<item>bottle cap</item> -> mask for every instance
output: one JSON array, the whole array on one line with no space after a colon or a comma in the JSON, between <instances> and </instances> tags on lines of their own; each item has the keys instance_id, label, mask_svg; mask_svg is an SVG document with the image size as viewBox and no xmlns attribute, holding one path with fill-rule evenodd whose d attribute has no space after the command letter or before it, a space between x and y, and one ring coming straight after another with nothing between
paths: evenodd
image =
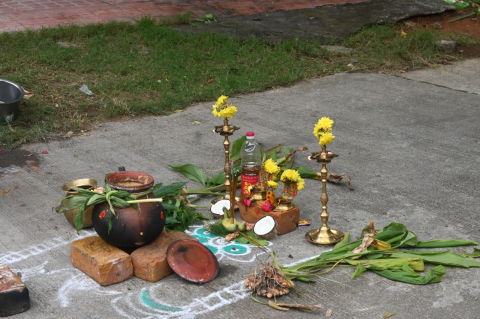
<instances>
[{"instance_id":1,"label":"bottle cap","mask_svg":"<svg viewBox=\"0 0 480 319\"><path fill-rule=\"evenodd\" d=\"M246 135L247 139L253 139L255 135L254 136L254 132L247 132Z\"/></svg>"}]
</instances>

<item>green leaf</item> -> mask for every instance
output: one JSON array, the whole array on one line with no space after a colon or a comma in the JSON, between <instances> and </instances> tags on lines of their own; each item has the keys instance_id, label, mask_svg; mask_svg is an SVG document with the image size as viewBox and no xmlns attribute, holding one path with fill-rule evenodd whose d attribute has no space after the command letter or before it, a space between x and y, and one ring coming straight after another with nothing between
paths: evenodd
<instances>
[{"instance_id":1,"label":"green leaf","mask_svg":"<svg viewBox=\"0 0 480 319\"><path fill-rule=\"evenodd\" d=\"M367 268L361 264L359 263L357 266L355 271L353 275L352 273L351 279L353 279L360 276L361 274L367 270Z\"/></svg>"},{"instance_id":2,"label":"green leaf","mask_svg":"<svg viewBox=\"0 0 480 319\"><path fill-rule=\"evenodd\" d=\"M249 237L252 238L259 244L263 246L268 246L268 244L267 240L256 238L254 232L252 231L245 231L247 232L243 232ZM234 239L234 240L240 243L245 244L249 244L254 245L254 243L250 243L250 241L245 237L241 235Z\"/></svg>"},{"instance_id":3,"label":"green leaf","mask_svg":"<svg viewBox=\"0 0 480 319\"><path fill-rule=\"evenodd\" d=\"M398 270L402 269L404 265L407 265L414 270L419 271L424 271L424 264L422 259L417 257L405 257L403 258L382 258L370 260L363 260L345 259L345 263L346 262L351 265L357 266L361 264L366 267L370 270Z\"/></svg>"},{"instance_id":4,"label":"green leaf","mask_svg":"<svg viewBox=\"0 0 480 319\"><path fill-rule=\"evenodd\" d=\"M446 272L445 267L440 265L430 269L425 276L421 276L405 264L401 270L384 270L382 271L372 270L376 273L382 276L391 280L413 284L422 285L424 284L437 283L442 281L442 277Z\"/></svg>"},{"instance_id":5,"label":"green leaf","mask_svg":"<svg viewBox=\"0 0 480 319\"><path fill-rule=\"evenodd\" d=\"M167 195L172 194L177 190L182 188L182 187L186 185L186 182L181 182L177 183L174 183L166 186L162 186L162 184L158 184L153 187L153 191L154 195L158 198L163 198Z\"/></svg>"},{"instance_id":6,"label":"green leaf","mask_svg":"<svg viewBox=\"0 0 480 319\"><path fill-rule=\"evenodd\" d=\"M204 187L206 184L207 178L205 172L200 168L194 165L190 164L186 164L182 165L168 165L171 167L176 170L180 171L183 174L188 178L192 180L201 183Z\"/></svg>"},{"instance_id":7,"label":"green leaf","mask_svg":"<svg viewBox=\"0 0 480 319\"><path fill-rule=\"evenodd\" d=\"M162 203L162 205L166 211L177 211L181 209L175 205L164 203Z\"/></svg>"},{"instance_id":8,"label":"green leaf","mask_svg":"<svg viewBox=\"0 0 480 319\"><path fill-rule=\"evenodd\" d=\"M219 174L215 175L210 179L207 182L207 184L208 186L213 185L220 185L224 184L224 183L226 179L225 172L223 171L222 170Z\"/></svg>"},{"instance_id":9,"label":"green leaf","mask_svg":"<svg viewBox=\"0 0 480 319\"><path fill-rule=\"evenodd\" d=\"M474 248L474 252L472 253L462 252L462 256L473 258L477 258L480 257L480 249L478 249Z\"/></svg>"},{"instance_id":10,"label":"green leaf","mask_svg":"<svg viewBox=\"0 0 480 319\"><path fill-rule=\"evenodd\" d=\"M86 201L85 199L83 203L79 208L79 209L74 218L74 224L77 231L78 234L82 228L83 230L84 215L84 211L86 208Z\"/></svg>"},{"instance_id":11,"label":"green leaf","mask_svg":"<svg viewBox=\"0 0 480 319\"><path fill-rule=\"evenodd\" d=\"M281 151L281 147L282 145L280 144L274 148L264 152L265 156L265 160L270 158L274 161L276 162L278 159L277 153Z\"/></svg>"},{"instance_id":12,"label":"green leaf","mask_svg":"<svg viewBox=\"0 0 480 319\"><path fill-rule=\"evenodd\" d=\"M80 208L87 200L88 202L88 198L87 196L79 195L75 195L68 198L66 202L56 207L55 209L57 213L63 213L70 210Z\"/></svg>"},{"instance_id":13,"label":"green leaf","mask_svg":"<svg viewBox=\"0 0 480 319\"><path fill-rule=\"evenodd\" d=\"M408 257L413 258L420 258L424 260L424 262L442 265L451 266L470 268L471 267L480 267L480 262L467 257L460 256L452 251L448 250L446 251L412 251L406 252L400 251L388 253L391 257L396 258Z\"/></svg>"},{"instance_id":14,"label":"green leaf","mask_svg":"<svg viewBox=\"0 0 480 319\"><path fill-rule=\"evenodd\" d=\"M463 246L472 245L476 245L479 243L474 241L460 240L449 240L441 239L439 240L421 241L414 247L417 248L435 248L452 247Z\"/></svg>"},{"instance_id":15,"label":"green leaf","mask_svg":"<svg viewBox=\"0 0 480 319\"><path fill-rule=\"evenodd\" d=\"M105 195L103 194L98 194L91 196L88 201L86 205L87 206L93 205L101 203L105 201Z\"/></svg>"},{"instance_id":16,"label":"green leaf","mask_svg":"<svg viewBox=\"0 0 480 319\"><path fill-rule=\"evenodd\" d=\"M349 244L349 240L350 234L349 232L345 234L343 239L338 243L334 246L334 250L335 249L341 248Z\"/></svg>"},{"instance_id":17,"label":"green leaf","mask_svg":"<svg viewBox=\"0 0 480 319\"><path fill-rule=\"evenodd\" d=\"M241 149L243 144L246 140L246 136L245 135L240 138L234 141L231 146L230 159L231 161L237 160L241 158Z\"/></svg>"},{"instance_id":18,"label":"green leaf","mask_svg":"<svg viewBox=\"0 0 480 319\"><path fill-rule=\"evenodd\" d=\"M300 175L302 178L317 179L317 180L319 179L317 176L317 172L301 166L297 166L295 169Z\"/></svg>"},{"instance_id":19,"label":"green leaf","mask_svg":"<svg viewBox=\"0 0 480 319\"><path fill-rule=\"evenodd\" d=\"M177 219L172 217L166 217L165 221L166 225L170 225L178 223Z\"/></svg>"}]
</instances>

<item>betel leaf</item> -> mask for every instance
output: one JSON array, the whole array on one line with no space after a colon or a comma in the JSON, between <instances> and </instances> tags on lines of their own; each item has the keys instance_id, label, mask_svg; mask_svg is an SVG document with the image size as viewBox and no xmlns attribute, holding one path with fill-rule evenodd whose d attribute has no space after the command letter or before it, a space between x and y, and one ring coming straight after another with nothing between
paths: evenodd
<instances>
[{"instance_id":1,"label":"betel leaf","mask_svg":"<svg viewBox=\"0 0 480 319\"><path fill-rule=\"evenodd\" d=\"M460 256L452 251L448 250L446 251L412 251L406 252L400 251L388 253L391 257L396 258L408 257L409 258L420 258L424 260L424 262L442 265L451 266L470 268L471 267L480 267L480 262L467 257Z\"/></svg>"},{"instance_id":2,"label":"betel leaf","mask_svg":"<svg viewBox=\"0 0 480 319\"><path fill-rule=\"evenodd\" d=\"M192 164L176 165L171 164L169 166L185 175L188 178L192 180L201 183L204 187L206 184L207 178L205 172L200 168Z\"/></svg>"},{"instance_id":3,"label":"betel leaf","mask_svg":"<svg viewBox=\"0 0 480 319\"><path fill-rule=\"evenodd\" d=\"M156 197L158 198L162 198L166 196L167 195L172 194L177 190L181 188L186 185L186 182L177 182L179 183L174 183L166 186L162 186L162 184L155 185L153 188L153 192Z\"/></svg>"},{"instance_id":4,"label":"betel leaf","mask_svg":"<svg viewBox=\"0 0 480 319\"><path fill-rule=\"evenodd\" d=\"M444 266L440 265L430 269L425 276L421 276L406 265L404 265L401 270L382 270L384 271L372 270L377 274L391 280L413 284L422 285L424 284L437 283L442 281L442 276L447 272Z\"/></svg>"},{"instance_id":5,"label":"betel leaf","mask_svg":"<svg viewBox=\"0 0 480 319\"><path fill-rule=\"evenodd\" d=\"M246 136L243 136L233 142L231 146L230 159L230 160L234 161L240 159L241 157L241 149L243 144L246 140Z\"/></svg>"},{"instance_id":6,"label":"betel leaf","mask_svg":"<svg viewBox=\"0 0 480 319\"><path fill-rule=\"evenodd\" d=\"M480 257L480 249L478 249L474 248L474 252L472 253L462 252L462 256L473 258L477 258Z\"/></svg>"}]
</instances>

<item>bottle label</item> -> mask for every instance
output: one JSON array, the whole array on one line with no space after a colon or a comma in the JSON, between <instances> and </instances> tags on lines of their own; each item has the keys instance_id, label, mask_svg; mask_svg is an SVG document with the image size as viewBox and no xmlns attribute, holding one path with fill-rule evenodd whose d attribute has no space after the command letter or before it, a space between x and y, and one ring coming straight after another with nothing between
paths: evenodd
<instances>
[{"instance_id":1,"label":"bottle label","mask_svg":"<svg viewBox=\"0 0 480 319\"><path fill-rule=\"evenodd\" d=\"M259 180L259 176L257 175L246 175L242 174L241 177L241 194L243 195L250 196L252 190L255 185L258 181Z\"/></svg>"}]
</instances>

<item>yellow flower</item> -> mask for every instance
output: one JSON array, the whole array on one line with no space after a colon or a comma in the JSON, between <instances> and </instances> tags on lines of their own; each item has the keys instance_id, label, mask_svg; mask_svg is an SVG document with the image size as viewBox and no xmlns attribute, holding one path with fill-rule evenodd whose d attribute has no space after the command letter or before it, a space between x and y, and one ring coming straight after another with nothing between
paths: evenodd
<instances>
[{"instance_id":1,"label":"yellow flower","mask_svg":"<svg viewBox=\"0 0 480 319\"><path fill-rule=\"evenodd\" d=\"M325 133L331 130L333 125L334 121L327 117L322 117L315 126L313 134L318 138L320 138L321 133Z\"/></svg>"},{"instance_id":2,"label":"yellow flower","mask_svg":"<svg viewBox=\"0 0 480 319\"><path fill-rule=\"evenodd\" d=\"M297 171L290 169L288 169L283 172L281 176L281 181L284 182L297 182L300 177L299 173Z\"/></svg>"},{"instance_id":3,"label":"yellow flower","mask_svg":"<svg viewBox=\"0 0 480 319\"><path fill-rule=\"evenodd\" d=\"M219 107L226 105L227 103L228 96L225 96L223 95L221 96L217 99L216 106Z\"/></svg>"},{"instance_id":4,"label":"yellow flower","mask_svg":"<svg viewBox=\"0 0 480 319\"><path fill-rule=\"evenodd\" d=\"M327 133L322 133L319 138L319 144L322 145L326 145L332 142L332 140L336 137L330 132L325 132Z\"/></svg>"},{"instance_id":5,"label":"yellow flower","mask_svg":"<svg viewBox=\"0 0 480 319\"><path fill-rule=\"evenodd\" d=\"M305 183L304 179L303 179L300 177L297 183L297 190L300 191L304 189Z\"/></svg>"},{"instance_id":6,"label":"yellow flower","mask_svg":"<svg viewBox=\"0 0 480 319\"><path fill-rule=\"evenodd\" d=\"M237 112L237 108L234 106L229 106L225 108L221 109L220 109L215 106L213 106L213 109L212 114L216 117L220 117L231 118Z\"/></svg>"},{"instance_id":7,"label":"yellow flower","mask_svg":"<svg viewBox=\"0 0 480 319\"><path fill-rule=\"evenodd\" d=\"M268 187L272 188L274 190L278 187L278 183L273 181L268 181Z\"/></svg>"},{"instance_id":8,"label":"yellow flower","mask_svg":"<svg viewBox=\"0 0 480 319\"><path fill-rule=\"evenodd\" d=\"M275 161L270 158L263 163L263 166L265 170L268 174L276 175L280 172L281 168L277 165Z\"/></svg>"}]
</instances>

